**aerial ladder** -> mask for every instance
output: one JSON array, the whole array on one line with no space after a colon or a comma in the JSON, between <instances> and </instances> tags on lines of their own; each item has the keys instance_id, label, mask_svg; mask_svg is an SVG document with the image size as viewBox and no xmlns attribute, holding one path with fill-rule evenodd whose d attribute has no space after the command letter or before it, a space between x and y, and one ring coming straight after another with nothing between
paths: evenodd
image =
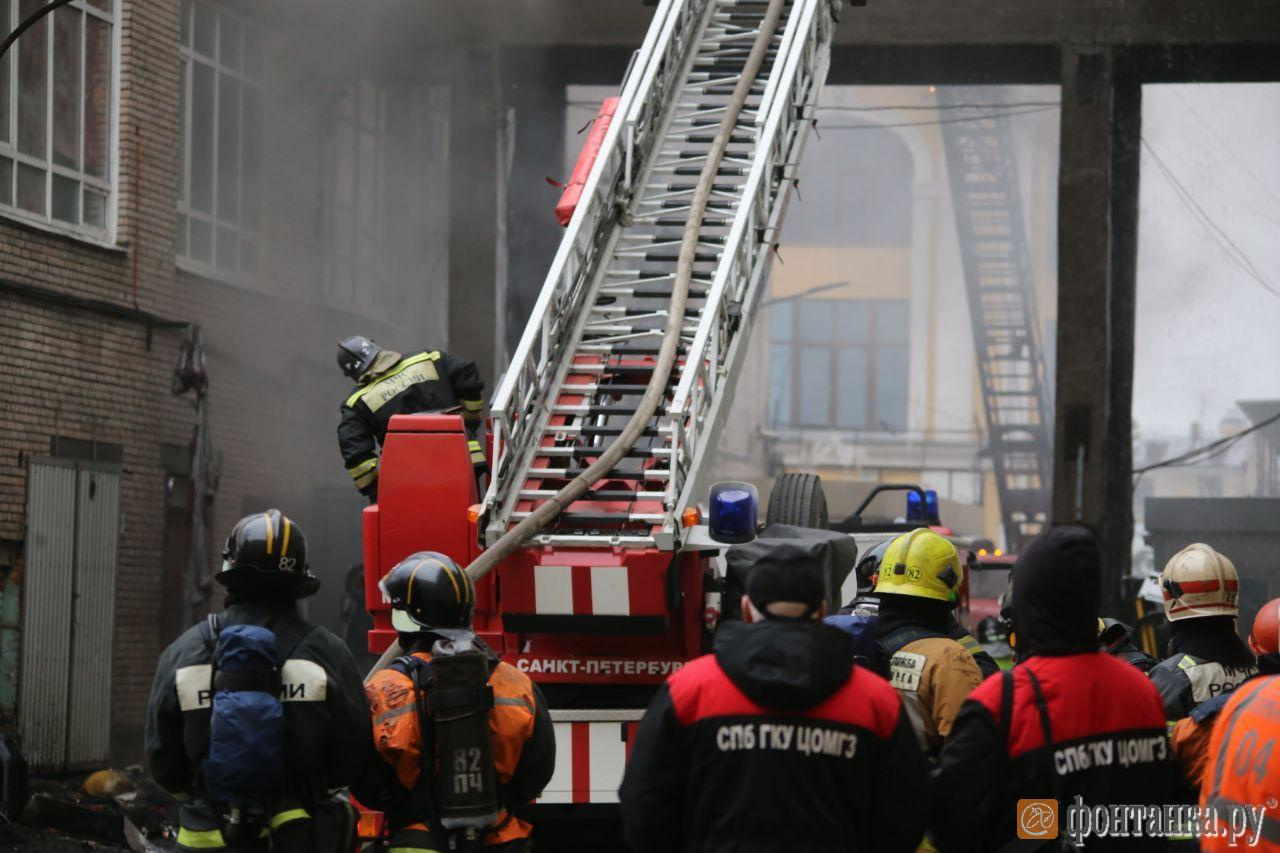
<instances>
[{"instance_id":1,"label":"aerial ladder","mask_svg":"<svg viewBox=\"0 0 1280 853\"><path fill-rule=\"evenodd\" d=\"M366 601L375 619L370 648L381 653L396 638L376 581L397 562L417 550L441 550L464 565L477 582L476 631L485 642L540 684L553 708L558 750L556 774L539 803L613 803L632 733L655 686L684 662L706 651L719 612L715 549L699 511L709 485L706 469L724 422L828 63L839 0L661 0L642 46L631 62L607 131L514 356L491 402L489 489L479 496L468 467L460 418L448 414L393 417L383 451L378 504L364 510Z\"/></svg>"},{"instance_id":2,"label":"aerial ladder","mask_svg":"<svg viewBox=\"0 0 1280 853\"><path fill-rule=\"evenodd\" d=\"M984 100L982 88L957 86L938 89L938 104L957 109L957 117L942 124L987 431L987 449L993 464L1007 548L1012 552L1045 527L1051 499L1052 427L1033 281L1011 133L1006 120L971 108Z\"/></svg>"}]
</instances>

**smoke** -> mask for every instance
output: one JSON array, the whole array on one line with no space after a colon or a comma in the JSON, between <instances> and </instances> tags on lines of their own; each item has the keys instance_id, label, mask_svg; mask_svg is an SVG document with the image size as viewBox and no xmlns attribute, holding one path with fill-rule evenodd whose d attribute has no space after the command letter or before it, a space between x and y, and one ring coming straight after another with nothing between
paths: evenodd
<instances>
[{"instance_id":1,"label":"smoke","mask_svg":"<svg viewBox=\"0 0 1280 853\"><path fill-rule=\"evenodd\" d=\"M450 149L464 145L492 146L500 196L498 262L506 350L514 346L560 239L553 213L556 195L543 178L563 176L564 68L545 51L498 44L567 24L563 10L550 3L470 4L431 16L413 2L351 3L309 3L305 14L279 3L259 22L267 56L258 109L246 106L245 163L257 138L261 147L260 173L260 274L216 282L186 282L206 326L215 442L225 461L212 537L216 544L240 515L276 505L299 522L308 535L312 568L323 580L322 592L309 604L311 617L337 629L346 570L361 559L361 499L344 470L336 440L339 404L352 389L333 363L336 340L358 332L400 352L445 348L480 359L493 341L448 341L450 214ZM497 138L451 139L452 86L463 49L492 56L498 88L493 94ZM608 66L620 81L626 57ZM487 375L489 394L497 379Z\"/></svg>"}]
</instances>

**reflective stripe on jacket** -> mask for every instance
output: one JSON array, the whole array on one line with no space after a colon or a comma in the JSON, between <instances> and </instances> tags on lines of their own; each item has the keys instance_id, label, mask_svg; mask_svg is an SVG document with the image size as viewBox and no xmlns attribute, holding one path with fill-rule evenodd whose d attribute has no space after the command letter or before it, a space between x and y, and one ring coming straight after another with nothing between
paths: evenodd
<instances>
[{"instance_id":1,"label":"reflective stripe on jacket","mask_svg":"<svg viewBox=\"0 0 1280 853\"><path fill-rule=\"evenodd\" d=\"M378 449L384 442L390 420L394 415L432 412L460 408L471 439L476 440L483 408L483 383L475 362L462 357L432 350L419 352L402 358L375 376L365 377L365 381L348 395L341 407L341 419L337 430L340 449L348 472L357 488L364 494L374 494L377 479ZM478 445L471 448L474 463Z\"/></svg>"},{"instance_id":2,"label":"reflective stripe on jacket","mask_svg":"<svg viewBox=\"0 0 1280 853\"><path fill-rule=\"evenodd\" d=\"M507 807L515 808L525 805L537 796L550 778L554 765L554 734L545 701L528 676L506 663L498 662L491 672L489 682L494 694L494 706L490 712L494 762ZM380 756L391 766L400 785L411 791L419 782L421 741L416 699L410 678L395 669L384 669L374 674L365 686L373 722L373 742ZM513 815L499 819L498 829L484 839L488 846L527 837L532 829L530 824ZM424 833L428 827L420 820L395 828L402 831ZM413 656L429 662L430 654L415 651Z\"/></svg>"},{"instance_id":3,"label":"reflective stripe on jacket","mask_svg":"<svg viewBox=\"0 0 1280 853\"><path fill-rule=\"evenodd\" d=\"M1280 800L1280 682L1280 676L1265 676L1250 680L1235 691L1218 716L1209 743L1200 793L1200 806L1216 806L1222 836L1210 834L1201 839L1201 849L1210 853L1245 848L1276 853L1280 850L1280 825L1273 804ZM1240 839L1230 835L1230 813L1235 810L1244 815L1243 807L1249 807L1254 822L1249 825L1250 833ZM1255 836L1259 839L1256 846L1251 846Z\"/></svg>"}]
</instances>

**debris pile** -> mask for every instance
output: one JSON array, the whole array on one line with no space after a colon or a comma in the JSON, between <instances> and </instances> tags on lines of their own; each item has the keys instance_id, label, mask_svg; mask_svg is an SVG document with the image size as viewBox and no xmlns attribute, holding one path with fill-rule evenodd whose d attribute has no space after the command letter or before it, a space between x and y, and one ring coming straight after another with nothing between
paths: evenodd
<instances>
[{"instance_id":1,"label":"debris pile","mask_svg":"<svg viewBox=\"0 0 1280 853\"><path fill-rule=\"evenodd\" d=\"M132 766L124 770L104 769L91 774L82 781L75 777L31 781L31 796L17 824L0 825L0 853L11 850L59 852L89 850L111 853L157 853L173 849L176 827L172 820L173 798L148 778L140 766Z\"/></svg>"}]
</instances>

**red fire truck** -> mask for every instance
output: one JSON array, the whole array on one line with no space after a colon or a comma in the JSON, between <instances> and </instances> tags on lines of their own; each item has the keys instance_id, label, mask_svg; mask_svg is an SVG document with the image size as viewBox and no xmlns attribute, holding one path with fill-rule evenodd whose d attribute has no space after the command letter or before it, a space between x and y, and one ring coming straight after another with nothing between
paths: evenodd
<instances>
[{"instance_id":1,"label":"red fire truck","mask_svg":"<svg viewBox=\"0 0 1280 853\"><path fill-rule=\"evenodd\" d=\"M418 550L443 551L478 575L476 631L489 646L540 684L552 708L557 744L555 774L538 807L601 807L614 802L635 727L657 684L707 647L718 617L719 543L704 520L712 477L706 466L725 421L810 119L827 66L838 0L662 0L600 135L593 137L590 170L575 178L566 232L519 345L490 403L488 442L491 478L483 495L476 486L461 418L447 413L398 416L391 420L380 465L379 503L364 510L365 597L374 621L369 647L380 654L396 638L377 582L397 561ZM510 548L512 532L554 503L555 515ZM739 490L733 509L755 521ZM597 463L624 451L606 471Z\"/></svg>"}]
</instances>

